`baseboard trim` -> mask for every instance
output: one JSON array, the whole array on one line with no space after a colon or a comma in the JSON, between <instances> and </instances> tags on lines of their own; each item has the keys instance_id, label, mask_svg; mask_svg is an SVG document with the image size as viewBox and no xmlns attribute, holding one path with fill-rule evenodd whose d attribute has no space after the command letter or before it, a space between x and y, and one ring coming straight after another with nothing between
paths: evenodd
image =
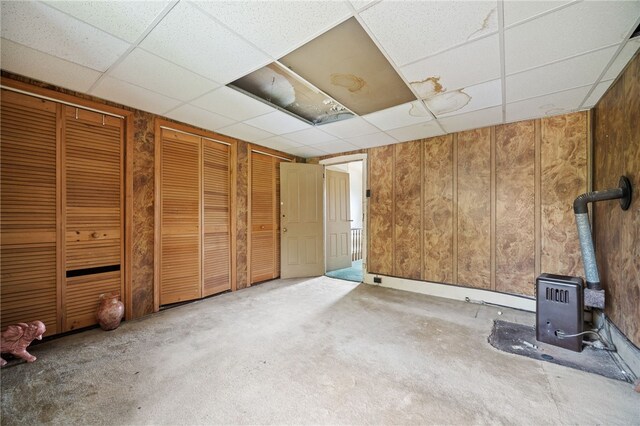
<instances>
[{"instance_id":1,"label":"baseboard trim","mask_svg":"<svg viewBox=\"0 0 640 426\"><path fill-rule=\"evenodd\" d=\"M446 284L400 278L376 274L364 273L364 283L367 284L417 293L450 299L495 305L517 309L532 312L536 312L536 300L532 297L519 296L480 289ZM374 283L374 277L381 278L382 283Z\"/></svg>"},{"instance_id":2,"label":"baseboard trim","mask_svg":"<svg viewBox=\"0 0 640 426\"><path fill-rule=\"evenodd\" d=\"M633 379L640 378L640 349L631 342L607 316L601 313L596 315L595 324L598 327L602 326L604 332L603 334L611 339L611 342L615 345L617 354L635 377Z\"/></svg>"}]
</instances>

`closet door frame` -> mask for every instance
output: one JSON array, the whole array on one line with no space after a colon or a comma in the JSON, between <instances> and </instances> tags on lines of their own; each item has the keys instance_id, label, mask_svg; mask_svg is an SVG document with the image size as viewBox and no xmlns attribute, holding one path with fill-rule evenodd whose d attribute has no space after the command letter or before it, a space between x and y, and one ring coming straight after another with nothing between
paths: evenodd
<instances>
[{"instance_id":1,"label":"closet door frame","mask_svg":"<svg viewBox=\"0 0 640 426\"><path fill-rule=\"evenodd\" d=\"M251 257L252 249L252 181L252 156L254 152L261 155L265 155L277 158L283 161L291 162L295 162L295 156L268 148L253 144L248 144L248 168L247 191L248 204L247 209L247 287L253 286L251 270L252 261ZM276 188L274 187L273 197L274 201L274 214L275 226L274 232L280 232L280 217L275 214L277 210L277 206L275 205L278 201L276 197ZM278 179L274 174L274 185ZM273 259L279 265L280 259ZM277 237L273 240L277 242Z\"/></svg>"},{"instance_id":2,"label":"closet door frame","mask_svg":"<svg viewBox=\"0 0 640 426\"><path fill-rule=\"evenodd\" d=\"M158 312L160 308L160 263L161 207L160 203L161 195L160 177L162 172L162 153L161 149L162 141L162 129L165 128L228 144L230 151L229 167L230 173L230 256L230 271L231 291L237 291L237 277L236 273L237 255L236 233L237 214L237 141L226 136L156 117L154 128L154 142L155 146L154 153L154 278L153 282L154 312ZM203 207L202 202L200 206L201 224L203 219ZM202 181L202 155L199 173ZM202 272L203 264L201 261L201 282L203 277ZM202 255L202 240L201 242L201 257ZM200 149L202 154L202 145Z\"/></svg>"},{"instance_id":3,"label":"closet door frame","mask_svg":"<svg viewBox=\"0 0 640 426\"><path fill-rule=\"evenodd\" d=\"M24 94L49 100L58 104L58 109L56 130L57 146L57 160L60 168L64 168L64 156L61 148L63 132L63 118L64 105L75 106L81 109L111 114L123 117L124 131L123 144L121 154L124 158L124 168L121 178L124 182L121 198L125 198L121 215L121 222L124 237L121 246L121 297L125 307L125 320L133 319L131 277L132 232L133 214L133 181L132 177L133 163L134 112L92 100L78 97L74 95L45 88L37 85L15 80L2 76L0 80L2 88ZM56 191L57 201L56 224L57 228L56 247L57 247L56 262L58 292L57 297L57 319L59 330L62 330L63 315L62 302L62 288L66 280L65 261L65 221L62 209L62 198L65 194L62 178L63 171L59 171L57 179Z\"/></svg>"}]
</instances>

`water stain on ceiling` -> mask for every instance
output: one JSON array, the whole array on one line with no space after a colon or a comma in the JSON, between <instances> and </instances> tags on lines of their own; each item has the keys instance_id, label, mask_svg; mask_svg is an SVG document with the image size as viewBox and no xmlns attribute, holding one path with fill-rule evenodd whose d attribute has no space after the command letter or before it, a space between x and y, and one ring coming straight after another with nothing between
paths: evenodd
<instances>
[{"instance_id":1,"label":"water stain on ceiling","mask_svg":"<svg viewBox=\"0 0 640 426\"><path fill-rule=\"evenodd\" d=\"M433 77L429 77L421 81L416 81L410 83L420 98L424 100L428 107L434 115L438 116L456 111L464 107L473 99L462 89L451 91L447 91L439 81L440 77Z\"/></svg>"}]
</instances>

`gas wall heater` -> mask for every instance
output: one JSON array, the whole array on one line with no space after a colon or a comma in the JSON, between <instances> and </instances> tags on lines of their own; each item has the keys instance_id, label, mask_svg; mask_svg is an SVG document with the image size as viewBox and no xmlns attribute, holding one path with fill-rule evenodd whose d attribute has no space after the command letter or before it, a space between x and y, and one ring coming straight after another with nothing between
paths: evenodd
<instances>
[{"instance_id":1,"label":"gas wall heater","mask_svg":"<svg viewBox=\"0 0 640 426\"><path fill-rule=\"evenodd\" d=\"M538 341L554 345L578 352L582 351L582 336L568 337L561 337L565 335L574 335L583 332L583 280L578 277L545 274L540 275L536 280L537 305L536 314L536 337Z\"/></svg>"}]
</instances>

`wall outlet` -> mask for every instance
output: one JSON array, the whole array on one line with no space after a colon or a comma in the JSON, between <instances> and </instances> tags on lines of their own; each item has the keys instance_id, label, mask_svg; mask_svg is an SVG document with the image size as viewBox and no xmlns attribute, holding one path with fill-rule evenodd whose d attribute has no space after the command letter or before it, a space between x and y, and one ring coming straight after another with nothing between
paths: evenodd
<instances>
[{"instance_id":1,"label":"wall outlet","mask_svg":"<svg viewBox=\"0 0 640 426\"><path fill-rule=\"evenodd\" d=\"M378 284L382 283L382 278L380 277L374 277L373 279L374 283L378 283Z\"/></svg>"}]
</instances>

